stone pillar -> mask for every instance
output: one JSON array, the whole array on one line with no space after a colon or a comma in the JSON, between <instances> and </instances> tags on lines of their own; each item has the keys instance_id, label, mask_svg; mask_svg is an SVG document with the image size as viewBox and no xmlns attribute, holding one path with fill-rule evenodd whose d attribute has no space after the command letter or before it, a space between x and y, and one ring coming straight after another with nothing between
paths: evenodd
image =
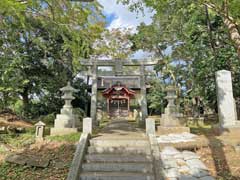
<instances>
[{"instance_id":1,"label":"stone pillar","mask_svg":"<svg viewBox=\"0 0 240 180\"><path fill-rule=\"evenodd\" d=\"M118 59L116 60L115 61L115 76L119 76L123 74L123 69L122 60Z\"/></svg>"},{"instance_id":2,"label":"stone pillar","mask_svg":"<svg viewBox=\"0 0 240 180\"><path fill-rule=\"evenodd\" d=\"M92 118L83 118L83 133L87 133L92 134Z\"/></svg>"},{"instance_id":3,"label":"stone pillar","mask_svg":"<svg viewBox=\"0 0 240 180\"><path fill-rule=\"evenodd\" d=\"M221 71L217 71L215 75L216 75L217 96L218 106L218 115L221 128L226 128L231 127L236 125L236 118L234 101L233 94L232 83L231 72L226 70L219 70Z\"/></svg>"},{"instance_id":4,"label":"stone pillar","mask_svg":"<svg viewBox=\"0 0 240 180\"><path fill-rule=\"evenodd\" d=\"M155 134L155 119L151 118L146 118L146 124L145 122L146 126L146 134Z\"/></svg>"},{"instance_id":5,"label":"stone pillar","mask_svg":"<svg viewBox=\"0 0 240 180\"><path fill-rule=\"evenodd\" d=\"M140 70L141 74L140 79L141 92L140 101L141 110L142 114L142 118L140 120L140 124L144 124L145 122L145 120L148 116L147 101L146 94L147 96L146 89L145 74L145 69L144 65L141 65Z\"/></svg>"},{"instance_id":6,"label":"stone pillar","mask_svg":"<svg viewBox=\"0 0 240 180\"><path fill-rule=\"evenodd\" d=\"M92 87L91 102L91 109L90 113L92 120L93 125L97 125L96 119L97 109L97 66L94 62L94 64L92 68Z\"/></svg>"}]
</instances>

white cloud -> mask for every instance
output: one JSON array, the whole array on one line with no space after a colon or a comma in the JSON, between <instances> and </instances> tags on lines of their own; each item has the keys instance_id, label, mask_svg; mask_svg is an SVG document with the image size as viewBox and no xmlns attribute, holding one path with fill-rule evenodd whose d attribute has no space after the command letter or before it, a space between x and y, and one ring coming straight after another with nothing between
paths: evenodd
<instances>
[{"instance_id":1,"label":"white cloud","mask_svg":"<svg viewBox=\"0 0 240 180\"><path fill-rule=\"evenodd\" d=\"M141 50L136 51L130 58L133 59L140 59L149 58L153 57L153 54L149 52Z\"/></svg>"},{"instance_id":2,"label":"white cloud","mask_svg":"<svg viewBox=\"0 0 240 180\"><path fill-rule=\"evenodd\" d=\"M145 7L145 15L141 14L143 13L131 12L128 8L128 7L121 4L117 4L117 0L99 0L100 4L104 7L104 13L107 14L115 14L116 16L116 17L111 23L108 27L108 29L119 28L133 28L134 31L138 25L142 22L147 23L145 24L150 24L152 21L151 17L152 17L154 13L149 10L149 9Z\"/></svg>"}]
</instances>

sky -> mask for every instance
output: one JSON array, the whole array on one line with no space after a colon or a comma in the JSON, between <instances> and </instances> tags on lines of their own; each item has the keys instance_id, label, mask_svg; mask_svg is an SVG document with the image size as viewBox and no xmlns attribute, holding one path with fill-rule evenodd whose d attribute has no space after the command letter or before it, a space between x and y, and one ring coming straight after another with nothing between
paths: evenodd
<instances>
[{"instance_id":1,"label":"sky","mask_svg":"<svg viewBox=\"0 0 240 180\"><path fill-rule=\"evenodd\" d=\"M117 0L99 0L100 4L102 5L104 9L103 10L105 15L107 19L108 24L107 28L109 29L122 27L120 28L131 28L136 29L137 26L142 22L149 24L152 22L151 17L153 16L153 12L149 11L151 10L147 8L145 8L144 15L141 13L137 14L137 12L130 12L127 6L125 6L121 4L117 4Z\"/></svg>"},{"instance_id":2,"label":"sky","mask_svg":"<svg viewBox=\"0 0 240 180\"><path fill-rule=\"evenodd\" d=\"M153 12L149 9L145 7L144 10L144 16L142 13L132 12L128 9L128 7L121 4L117 4L117 0L98 0L103 7L103 12L106 17L107 23L107 29L122 28L130 28L134 31L136 31L137 26L141 24L143 21L146 25L151 24L152 20L151 17L153 16L154 12ZM141 49L134 54L131 58L136 59L141 59L149 57L152 54L145 52L144 53Z\"/></svg>"}]
</instances>

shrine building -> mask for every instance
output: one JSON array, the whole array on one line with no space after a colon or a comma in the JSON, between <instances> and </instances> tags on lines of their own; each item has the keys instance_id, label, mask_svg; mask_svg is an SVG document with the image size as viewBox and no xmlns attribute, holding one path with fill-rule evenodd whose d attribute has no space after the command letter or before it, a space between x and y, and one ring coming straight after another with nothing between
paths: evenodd
<instances>
[{"instance_id":1,"label":"shrine building","mask_svg":"<svg viewBox=\"0 0 240 180\"><path fill-rule=\"evenodd\" d=\"M141 111L140 106L141 101L140 98L140 81L139 77L98 77L98 96L97 94L98 110L99 108L104 112L106 112L109 117L126 117L133 118L133 114L134 110Z\"/></svg>"}]
</instances>

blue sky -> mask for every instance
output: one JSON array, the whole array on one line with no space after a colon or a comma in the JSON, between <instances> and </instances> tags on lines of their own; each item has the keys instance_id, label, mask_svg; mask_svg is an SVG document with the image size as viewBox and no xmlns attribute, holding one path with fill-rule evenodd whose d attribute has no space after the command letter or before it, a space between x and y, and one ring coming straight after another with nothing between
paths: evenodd
<instances>
[{"instance_id":1,"label":"blue sky","mask_svg":"<svg viewBox=\"0 0 240 180\"><path fill-rule=\"evenodd\" d=\"M107 26L108 28L114 20L118 18L118 16L114 13L107 14L105 11L104 14L106 16Z\"/></svg>"}]
</instances>

